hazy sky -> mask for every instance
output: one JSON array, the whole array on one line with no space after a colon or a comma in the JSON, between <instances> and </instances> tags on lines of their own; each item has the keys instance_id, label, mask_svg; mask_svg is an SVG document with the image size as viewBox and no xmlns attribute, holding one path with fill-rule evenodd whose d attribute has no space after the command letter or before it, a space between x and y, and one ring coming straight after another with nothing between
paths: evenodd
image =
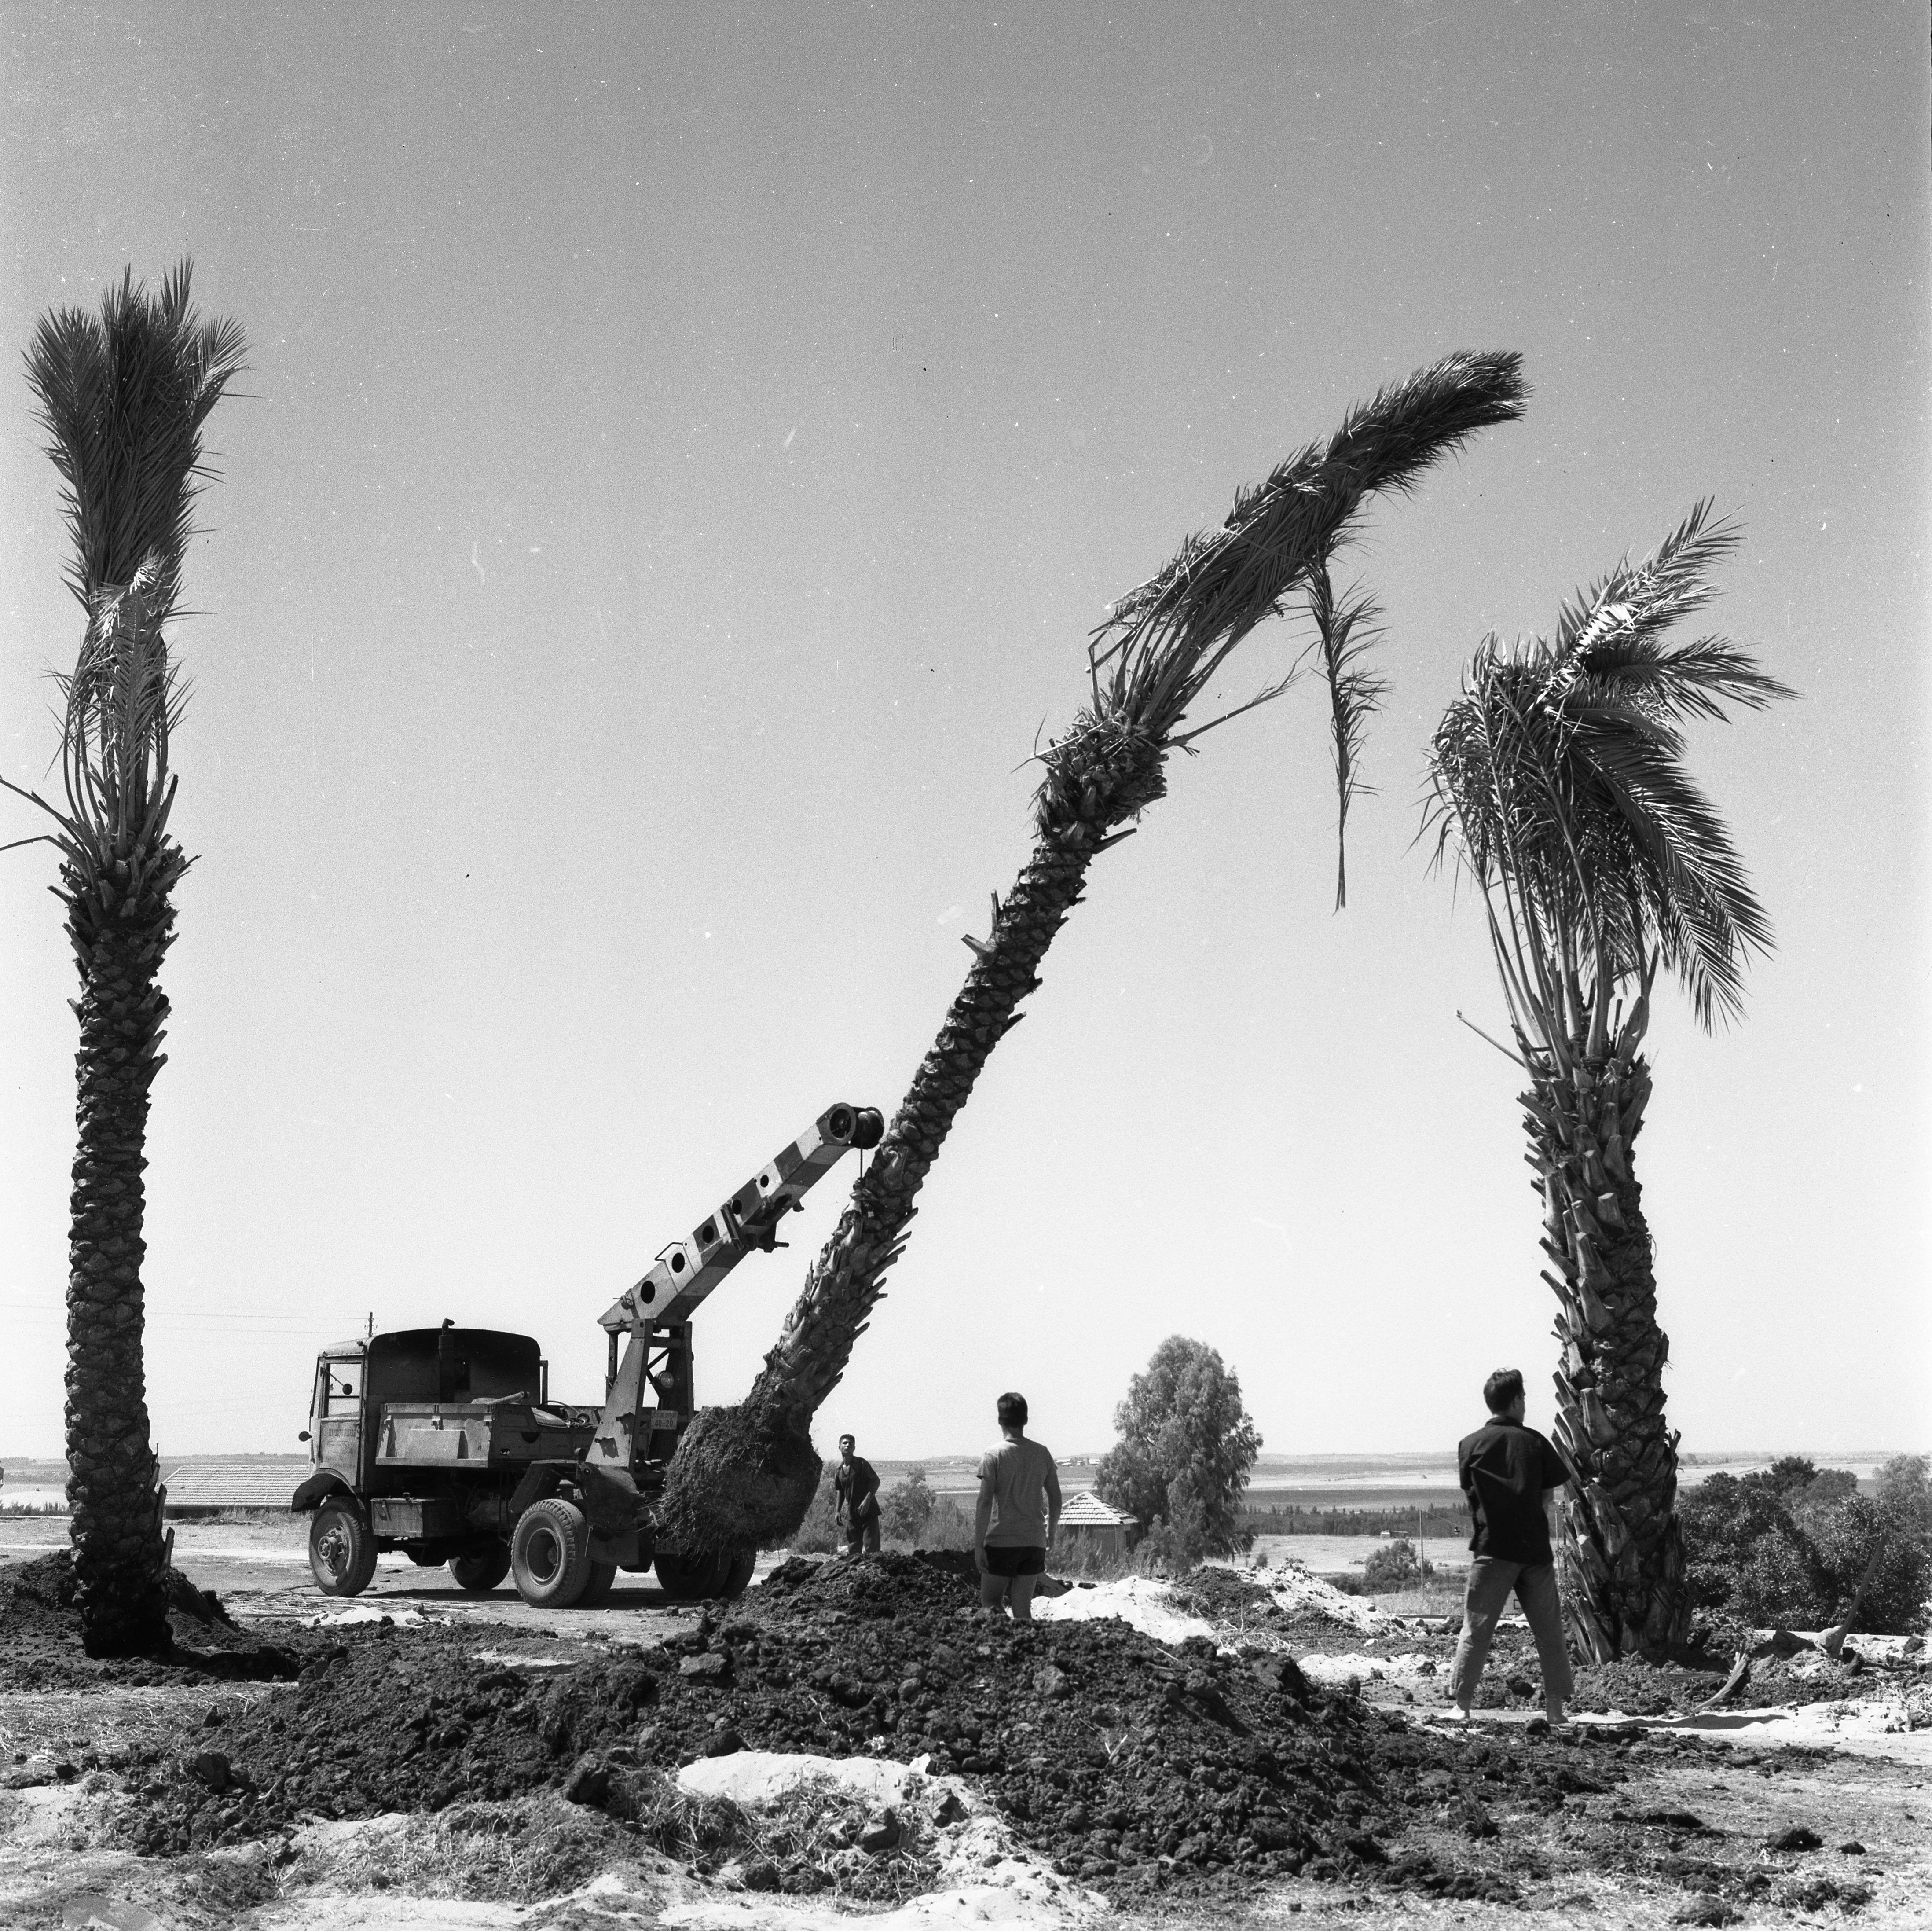
<instances>
[{"instance_id":1,"label":"hazy sky","mask_svg":"<svg viewBox=\"0 0 1932 1931\"><path fill-rule=\"evenodd\" d=\"M1104 1446L1127 1377L1178 1330L1213 1344L1276 1451L1442 1446L1472 1425L1483 1376L1515 1363L1546 1422L1552 1303L1509 1066L1456 1020L1500 1019L1486 942L1414 845L1422 748L1484 632L1546 629L1562 599L1701 497L1742 521L1714 620L1803 694L1781 707L1696 734L1694 762L1734 827L1778 931L1745 1021L1700 1035L1680 1002L1652 1035L1655 1094L1638 1152L1686 1447L1926 1446L1928 1426L1925 19L1922 5L2 5L7 110L0 122L0 770L40 782L56 744L50 668L71 662L77 614L60 581L66 554L19 357L37 316L187 252L208 312L234 316L253 344L210 434L222 476L190 563L176 826L198 856L165 984L175 1006L150 1167L149 1401L164 1457L211 1449L295 1450L317 1345L359 1329L464 1321L536 1333L578 1399L601 1395L598 1313L685 1230L837 1098L891 1108L903 1092L1028 845L1028 761L1084 682L1084 638L1115 597L1354 398L1457 347L1515 347L1536 396L1523 422L1378 511L1347 566L1388 610L1387 710L1352 819L1348 910L1330 910L1334 858L1326 719L1314 683L1205 739L1140 834L1097 866L922 1195L906 1259L823 1417L821 1446L849 1428L886 1456L974 1445L1004 1387L1060 1452ZM45 846L0 857L0 1450L58 1450L75 990ZM850 1177L826 1182L786 1252L748 1261L707 1305L698 1332L700 1396L742 1391ZM1302 635L1283 623L1246 647L1224 694L1245 696Z\"/></svg>"}]
</instances>

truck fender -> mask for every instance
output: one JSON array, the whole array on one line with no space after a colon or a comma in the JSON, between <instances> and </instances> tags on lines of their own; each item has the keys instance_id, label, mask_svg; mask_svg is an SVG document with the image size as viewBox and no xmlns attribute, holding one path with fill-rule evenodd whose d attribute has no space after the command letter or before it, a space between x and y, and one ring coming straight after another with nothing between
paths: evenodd
<instances>
[{"instance_id":1,"label":"truck fender","mask_svg":"<svg viewBox=\"0 0 1932 1931\"><path fill-rule=\"evenodd\" d=\"M304 1512L315 1510L326 1498L338 1491L353 1502L355 1499L353 1488L338 1473L331 1470L319 1470L304 1481L296 1491L290 1506L291 1512Z\"/></svg>"},{"instance_id":2,"label":"truck fender","mask_svg":"<svg viewBox=\"0 0 1932 1931\"><path fill-rule=\"evenodd\" d=\"M574 1473L576 1464L538 1462L530 1464L513 1491L506 1506L507 1518L513 1523L530 1507L555 1492L567 1467Z\"/></svg>"}]
</instances>

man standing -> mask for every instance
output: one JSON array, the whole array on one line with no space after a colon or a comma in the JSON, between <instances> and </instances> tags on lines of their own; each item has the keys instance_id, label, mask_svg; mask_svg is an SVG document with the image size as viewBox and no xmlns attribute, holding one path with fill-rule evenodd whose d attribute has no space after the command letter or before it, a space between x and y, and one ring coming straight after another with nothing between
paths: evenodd
<instances>
[{"instance_id":1,"label":"man standing","mask_svg":"<svg viewBox=\"0 0 1932 1931\"><path fill-rule=\"evenodd\" d=\"M834 1475L836 1511L845 1530L846 1553L851 1555L880 1551L880 1508L877 1498L880 1482L870 1461L855 1455L856 1437L848 1434L839 1437L840 1464Z\"/></svg>"},{"instance_id":2,"label":"man standing","mask_svg":"<svg viewBox=\"0 0 1932 1931\"><path fill-rule=\"evenodd\" d=\"M1550 1442L1525 1425L1526 1404L1520 1371L1505 1369L1491 1374L1483 1389L1491 1420L1458 1445L1459 1479L1469 1503L1473 1527L1462 1629L1450 1686L1458 1720L1467 1720L1500 1615L1514 1590L1527 1619L1541 1661L1545 1713L1552 1726L1565 1723L1564 1703L1574 1688L1563 1631L1546 1509L1546 1496L1568 1479L1564 1462Z\"/></svg>"},{"instance_id":3,"label":"man standing","mask_svg":"<svg viewBox=\"0 0 1932 1931\"><path fill-rule=\"evenodd\" d=\"M1023 1396L1010 1392L998 1398L996 1412L1003 1439L981 1458L975 1527L976 1561L981 1575L981 1605L994 1617L1009 1602L1016 1622L1031 1622L1030 1602L1061 1514L1061 1497L1054 1458L1044 1446L1025 1437L1028 1406Z\"/></svg>"}]
</instances>

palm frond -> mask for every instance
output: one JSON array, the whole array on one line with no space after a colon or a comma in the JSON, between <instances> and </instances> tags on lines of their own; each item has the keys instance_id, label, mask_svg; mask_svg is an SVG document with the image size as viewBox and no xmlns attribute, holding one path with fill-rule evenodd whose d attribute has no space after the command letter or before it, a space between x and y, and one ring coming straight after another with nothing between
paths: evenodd
<instances>
[{"instance_id":1,"label":"palm frond","mask_svg":"<svg viewBox=\"0 0 1932 1931\"><path fill-rule=\"evenodd\" d=\"M1664 633L1714 596L1708 567L1737 538L1700 503L1651 557L1618 567L1562 612L1555 636L1504 649L1492 635L1480 645L1431 741L1426 830L1434 830L1438 860L1453 846L1492 908L1492 935L1514 1009L1535 1007L1549 1050L1564 1049L1550 1032L1573 1030L1588 1006L1600 1030L1614 981L1648 978L1660 965L1680 980L1700 1026L1741 1012L1745 959L1772 947L1771 927L1720 814L1688 775L1681 720L1724 718L1728 703L1756 709L1791 692L1747 653L1720 637L1668 645Z\"/></svg>"},{"instance_id":2,"label":"palm frond","mask_svg":"<svg viewBox=\"0 0 1932 1931\"><path fill-rule=\"evenodd\" d=\"M165 626L176 614L196 497L207 479L200 435L209 414L242 367L244 337L233 321L200 320L190 305L191 263L184 260L152 295L128 272L104 298L98 317L69 308L44 317L26 352L27 374L57 472L73 545L67 578L87 617L76 667L59 681L63 698L64 848L79 868L128 860L133 844L164 831L172 791L168 750L187 690L170 653Z\"/></svg>"},{"instance_id":3,"label":"palm frond","mask_svg":"<svg viewBox=\"0 0 1932 1931\"><path fill-rule=\"evenodd\" d=\"M1317 626L1319 662L1330 691L1331 743L1337 791L1337 860L1336 909L1346 905L1346 833L1349 806L1355 795L1368 789L1360 778L1359 759L1370 717L1380 710L1389 686L1386 679L1368 669L1364 659L1383 635L1380 608L1358 584L1337 599L1334 592L1328 559L1324 557L1310 575L1308 594L1310 611Z\"/></svg>"},{"instance_id":4,"label":"palm frond","mask_svg":"<svg viewBox=\"0 0 1932 1931\"><path fill-rule=\"evenodd\" d=\"M190 307L191 264L184 260L164 279L158 297L128 274L104 299L98 317L69 308L43 317L26 351L27 376L63 488L63 502L74 545L68 581L85 609L104 590L124 586L151 557L156 560L148 602L155 621L165 623L173 613L203 468L201 432L208 415L243 366L245 338L232 321L201 321Z\"/></svg>"},{"instance_id":5,"label":"palm frond","mask_svg":"<svg viewBox=\"0 0 1932 1931\"><path fill-rule=\"evenodd\" d=\"M1165 743L1230 653L1259 623L1278 614L1318 563L1330 555L1369 495L1383 490L1412 488L1430 467L1482 428L1518 419L1529 393L1515 353L1456 353L1378 392L1369 404L1352 410L1326 445L1310 445L1286 459L1261 485L1240 492L1221 531L1192 536L1163 571L1119 600L1089 648L1096 709Z\"/></svg>"}]
</instances>

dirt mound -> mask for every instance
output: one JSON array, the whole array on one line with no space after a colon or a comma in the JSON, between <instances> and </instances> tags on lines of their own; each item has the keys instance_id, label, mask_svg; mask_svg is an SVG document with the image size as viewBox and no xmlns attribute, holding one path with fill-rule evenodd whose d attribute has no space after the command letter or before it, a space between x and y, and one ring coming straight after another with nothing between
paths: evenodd
<instances>
[{"instance_id":1,"label":"dirt mound","mask_svg":"<svg viewBox=\"0 0 1932 1931\"><path fill-rule=\"evenodd\" d=\"M168 1620L173 1647L159 1658L94 1659L83 1653L70 1551L62 1548L26 1562L0 1565L0 1688L23 1689L84 1687L96 1683L155 1683L174 1680L184 1668L217 1677L270 1680L293 1677L299 1663L286 1650L260 1642L235 1626L213 1593L201 1591L176 1569L168 1570Z\"/></svg>"},{"instance_id":2,"label":"dirt mound","mask_svg":"<svg viewBox=\"0 0 1932 1931\"><path fill-rule=\"evenodd\" d=\"M886 1551L862 1560L813 1561L795 1557L771 1571L752 1601L761 1607L778 1602L808 1617L829 1611L841 1611L862 1617L892 1617L912 1608L956 1609L977 1602L979 1578L970 1552L922 1552L915 1555Z\"/></svg>"},{"instance_id":3,"label":"dirt mound","mask_svg":"<svg viewBox=\"0 0 1932 1931\"><path fill-rule=\"evenodd\" d=\"M138 1792L134 1838L146 1851L170 1853L262 1835L316 1815L339 1818L524 1797L548 1787L602 1809L657 1842L677 1764L744 1748L930 1761L934 1773L963 1773L1003 1812L1018 1836L1068 1875L1126 1896L1184 1896L1298 1871L1404 1885L1448 1896L1506 1897L1508 1882L1402 1854L1395 1844L1412 1809L1438 1806L1470 1776L1471 1749L1310 1685L1289 1659L1257 1650L1230 1658L1198 1639L1171 1650L1116 1620L1024 1625L988 1622L970 1605L968 1579L914 1557L888 1555L855 1563L786 1564L754 1594L656 1648L590 1662L544 1680L476 1662L482 1629L374 1630L332 1644L304 1668L299 1686L178 1738L171 1770ZM1533 1794L1592 1750L1587 1744L1528 1740L1489 1755L1493 1796Z\"/></svg>"},{"instance_id":4,"label":"dirt mound","mask_svg":"<svg viewBox=\"0 0 1932 1931\"><path fill-rule=\"evenodd\" d=\"M1730 1659L1658 1663L1630 1658L1611 1664L1579 1668L1573 1710L1595 1713L1616 1710L1634 1716L1664 1716L1690 1711L1715 1696L1727 1678ZM1790 1657L1762 1656L1752 1659L1747 1679L1729 1700L1729 1706L1742 1708L1808 1704L1870 1696L1876 1686L1908 1680L1904 1674L1855 1660L1829 1659L1816 1650L1805 1650Z\"/></svg>"}]
</instances>

